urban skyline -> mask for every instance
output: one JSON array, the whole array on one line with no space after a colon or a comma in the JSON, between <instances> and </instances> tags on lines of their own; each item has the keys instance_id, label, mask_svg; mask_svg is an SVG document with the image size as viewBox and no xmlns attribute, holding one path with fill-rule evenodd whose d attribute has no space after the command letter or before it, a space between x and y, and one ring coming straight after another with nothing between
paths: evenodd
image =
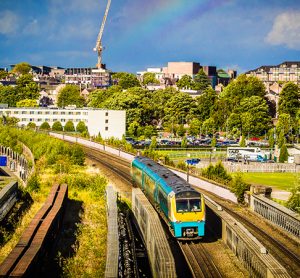
<instances>
[{"instance_id":1,"label":"urban skyline","mask_svg":"<svg viewBox=\"0 0 300 278\"><path fill-rule=\"evenodd\" d=\"M158 67L163 66L169 61L196 61L204 65L214 65L220 68L235 68L240 73L264 65L277 65L284 61L292 61L299 60L300 54L300 3L296 0L281 1L277 0L263 1L205 0L151 0L147 1L131 0L113 0L109 13L103 37L103 44L106 49L103 54L103 61L110 70L135 72L150 67ZM16 0L1 0L0 5L0 15L2 19L0 23L0 67L25 61L35 65L43 65L67 67L94 67L97 61L97 55L93 51L107 1L103 0L88 0L84 1L74 0L66 6L64 1L56 0L41 1L29 0L20 1Z\"/></svg>"}]
</instances>

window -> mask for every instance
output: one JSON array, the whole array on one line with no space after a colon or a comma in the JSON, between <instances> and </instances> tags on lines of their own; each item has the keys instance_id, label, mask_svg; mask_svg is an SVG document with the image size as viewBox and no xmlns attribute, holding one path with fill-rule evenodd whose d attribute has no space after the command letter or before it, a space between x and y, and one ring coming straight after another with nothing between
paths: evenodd
<instances>
[{"instance_id":1,"label":"window","mask_svg":"<svg viewBox=\"0 0 300 278\"><path fill-rule=\"evenodd\" d=\"M42 111L38 111L37 115L38 114L42 114Z\"/></svg>"},{"instance_id":2,"label":"window","mask_svg":"<svg viewBox=\"0 0 300 278\"><path fill-rule=\"evenodd\" d=\"M105 127L105 131L108 131L108 127Z\"/></svg>"},{"instance_id":3,"label":"window","mask_svg":"<svg viewBox=\"0 0 300 278\"><path fill-rule=\"evenodd\" d=\"M30 114L34 114L34 111L30 111Z\"/></svg>"},{"instance_id":4,"label":"window","mask_svg":"<svg viewBox=\"0 0 300 278\"><path fill-rule=\"evenodd\" d=\"M106 111L105 116L108 116L108 112L107 113Z\"/></svg>"},{"instance_id":5,"label":"window","mask_svg":"<svg viewBox=\"0 0 300 278\"><path fill-rule=\"evenodd\" d=\"M65 112L63 111L62 110L61 115L65 115Z\"/></svg>"},{"instance_id":6,"label":"window","mask_svg":"<svg viewBox=\"0 0 300 278\"><path fill-rule=\"evenodd\" d=\"M18 111L14 111L14 114L19 114L19 112Z\"/></svg>"},{"instance_id":7,"label":"window","mask_svg":"<svg viewBox=\"0 0 300 278\"><path fill-rule=\"evenodd\" d=\"M22 111L22 114L27 114L27 111Z\"/></svg>"},{"instance_id":8,"label":"window","mask_svg":"<svg viewBox=\"0 0 300 278\"><path fill-rule=\"evenodd\" d=\"M108 119L107 120L106 118L105 123L108 123Z\"/></svg>"},{"instance_id":9,"label":"window","mask_svg":"<svg viewBox=\"0 0 300 278\"><path fill-rule=\"evenodd\" d=\"M201 203L200 199L177 199L176 202L176 211L179 212L197 212L201 211Z\"/></svg>"}]
</instances>

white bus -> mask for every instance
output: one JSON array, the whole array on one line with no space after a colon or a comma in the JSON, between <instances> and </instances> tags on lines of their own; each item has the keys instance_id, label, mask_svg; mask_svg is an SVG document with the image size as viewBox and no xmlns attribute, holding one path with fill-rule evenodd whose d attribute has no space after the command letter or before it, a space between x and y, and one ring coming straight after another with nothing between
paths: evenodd
<instances>
[{"instance_id":1,"label":"white bus","mask_svg":"<svg viewBox=\"0 0 300 278\"><path fill-rule=\"evenodd\" d=\"M230 160L235 160L239 158L244 158L245 155L257 154L261 154L261 149L258 147L228 147L227 150L227 159Z\"/></svg>"}]
</instances>

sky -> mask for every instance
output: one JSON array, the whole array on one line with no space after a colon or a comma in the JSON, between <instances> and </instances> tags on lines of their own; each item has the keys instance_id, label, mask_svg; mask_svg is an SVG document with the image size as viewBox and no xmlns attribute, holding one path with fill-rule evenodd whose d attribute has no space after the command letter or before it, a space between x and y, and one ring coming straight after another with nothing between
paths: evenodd
<instances>
[{"instance_id":1,"label":"sky","mask_svg":"<svg viewBox=\"0 0 300 278\"><path fill-rule=\"evenodd\" d=\"M192 61L225 69L234 69L241 73L265 65L277 65L285 61L300 61L300 0L137 0L112 0L101 44L106 48L103 52L103 61L111 71L142 71L149 67L163 67L170 61ZM104 13L107 0L0 0L0 68L25 61L33 65L41 65L66 67L95 67L98 55L93 51Z\"/></svg>"}]
</instances>

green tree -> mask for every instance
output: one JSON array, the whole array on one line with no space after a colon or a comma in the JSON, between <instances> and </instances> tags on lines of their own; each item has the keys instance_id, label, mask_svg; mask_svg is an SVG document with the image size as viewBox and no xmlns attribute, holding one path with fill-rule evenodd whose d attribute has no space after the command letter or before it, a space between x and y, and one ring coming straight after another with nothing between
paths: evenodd
<instances>
[{"instance_id":1,"label":"green tree","mask_svg":"<svg viewBox=\"0 0 300 278\"><path fill-rule=\"evenodd\" d=\"M137 131L140 126L138 122L134 121L129 125L128 130L128 132L127 130L128 135L133 137L137 137Z\"/></svg>"},{"instance_id":2,"label":"green tree","mask_svg":"<svg viewBox=\"0 0 300 278\"><path fill-rule=\"evenodd\" d=\"M288 156L289 156L285 142L281 147L280 149L279 162L282 163L283 163L288 160Z\"/></svg>"},{"instance_id":3,"label":"green tree","mask_svg":"<svg viewBox=\"0 0 300 278\"><path fill-rule=\"evenodd\" d=\"M22 62L20 63L15 65L12 71L13 73L20 74L22 75L27 74L29 73L31 69L31 65L26 62Z\"/></svg>"},{"instance_id":4,"label":"green tree","mask_svg":"<svg viewBox=\"0 0 300 278\"><path fill-rule=\"evenodd\" d=\"M72 121L68 121L68 123L67 121L64 127L64 131L69 132L74 132L75 130L74 125Z\"/></svg>"},{"instance_id":5,"label":"green tree","mask_svg":"<svg viewBox=\"0 0 300 278\"><path fill-rule=\"evenodd\" d=\"M288 134L293 124L292 125L292 120L290 114L286 113L283 113L279 115L278 120L276 127L277 133L278 134L282 131L284 135Z\"/></svg>"},{"instance_id":6,"label":"green tree","mask_svg":"<svg viewBox=\"0 0 300 278\"><path fill-rule=\"evenodd\" d=\"M240 147L246 147L246 144L245 137L246 136L242 135L240 143Z\"/></svg>"},{"instance_id":7,"label":"green tree","mask_svg":"<svg viewBox=\"0 0 300 278\"><path fill-rule=\"evenodd\" d=\"M52 128L53 131L63 131L63 127L60 121L57 121L53 123Z\"/></svg>"},{"instance_id":8,"label":"green tree","mask_svg":"<svg viewBox=\"0 0 300 278\"><path fill-rule=\"evenodd\" d=\"M183 125L182 124L180 125L179 126L177 130L177 135L181 137L185 135L186 131Z\"/></svg>"},{"instance_id":9,"label":"green tree","mask_svg":"<svg viewBox=\"0 0 300 278\"><path fill-rule=\"evenodd\" d=\"M147 138L151 138L152 136L153 134L154 136L155 131L153 126L149 125L147 125L144 127L144 131L143 132L145 137Z\"/></svg>"},{"instance_id":10,"label":"green tree","mask_svg":"<svg viewBox=\"0 0 300 278\"><path fill-rule=\"evenodd\" d=\"M216 147L217 143L217 140L215 136L214 135L211 141L211 147Z\"/></svg>"},{"instance_id":11,"label":"green tree","mask_svg":"<svg viewBox=\"0 0 300 278\"><path fill-rule=\"evenodd\" d=\"M155 84L159 84L160 83L159 80L158 81L155 77L155 74L150 72L147 72L143 74L143 85Z\"/></svg>"},{"instance_id":12,"label":"green tree","mask_svg":"<svg viewBox=\"0 0 300 278\"><path fill-rule=\"evenodd\" d=\"M0 80L2 80L6 78L9 74L9 73L3 70L0 70Z\"/></svg>"},{"instance_id":13,"label":"green tree","mask_svg":"<svg viewBox=\"0 0 300 278\"><path fill-rule=\"evenodd\" d=\"M194 80L193 88L194 90L198 90L203 91L211 87L211 82L209 78L206 74L202 68L201 68L197 74L195 75Z\"/></svg>"},{"instance_id":14,"label":"green tree","mask_svg":"<svg viewBox=\"0 0 300 278\"><path fill-rule=\"evenodd\" d=\"M281 114L285 113L290 115L292 119L296 118L297 111L299 110L300 106L300 89L298 85L293 83L294 82L289 82L284 85L284 86L280 94L278 111L280 115Z\"/></svg>"},{"instance_id":15,"label":"green tree","mask_svg":"<svg viewBox=\"0 0 300 278\"><path fill-rule=\"evenodd\" d=\"M21 100L28 99L38 99L39 95L39 89L37 83L33 81L33 76L30 74L21 74L23 75L19 76L16 82L16 94L17 92L16 98L16 102Z\"/></svg>"},{"instance_id":16,"label":"green tree","mask_svg":"<svg viewBox=\"0 0 300 278\"><path fill-rule=\"evenodd\" d=\"M189 94L182 92L178 92L173 95L165 104L164 111L165 116L164 120L167 122L171 122L171 121L175 124L185 124L188 119L191 119L195 117L193 113L195 106L195 101Z\"/></svg>"},{"instance_id":17,"label":"green tree","mask_svg":"<svg viewBox=\"0 0 300 278\"><path fill-rule=\"evenodd\" d=\"M285 139L286 141L284 134L284 130L282 129L279 134L277 142L278 147L281 148L285 143Z\"/></svg>"},{"instance_id":18,"label":"green tree","mask_svg":"<svg viewBox=\"0 0 300 278\"><path fill-rule=\"evenodd\" d=\"M50 129L50 126L48 122L43 122L40 126L39 128L42 130L46 130Z\"/></svg>"},{"instance_id":19,"label":"green tree","mask_svg":"<svg viewBox=\"0 0 300 278\"><path fill-rule=\"evenodd\" d=\"M16 107L38 107L37 101L32 99L23 99L25 100L21 100L16 103Z\"/></svg>"},{"instance_id":20,"label":"green tree","mask_svg":"<svg viewBox=\"0 0 300 278\"><path fill-rule=\"evenodd\" d=\"M75 85L66 85L65 87L61 89L58 93L58 97L57 102L58 107L65 107L69 105L75 105L78 107L83 107L85 101L83 97L81 95L80 97L80 92L79 88Z\"/></svg>"},{"instance_id":21,"label":"green tree","mask_svg":"<svg viewBox=\"0 0 300 278\"><path fill-rule=\"evenodd\" d=\"M122 72L118 72L120 73L113 74L112 77L113 81L119 85L122 89L126 89L134 87L139 87L141 86L140 83L135 75L130 73Z\"/></svg>"},{"instance_id":22,"label":"green tree","mask_svg":"<svg viewBox=\"0 0 300 278\"><path fill-rule=\"evenodd\" d=\"M287 202L286 206L290 209L298 213L300 213L300 188L299 177L297 177L297 180L295 185L290 189L291 195L288 201Z\"/></svg>"},{"instance_id":23,"label":"green tree","mask_svg":"<svg viewBox=\"0 0 300 278\"><path fill-rule=\"evenodd\" d=\"M186 136L184 136L181 142L181 148L187 148L187 140Z\"/></svg>"},{"instance_id":24,"label":"green tree","mask_svg":"<svg viewBox=\"0 0 300 278\"><path fill-rule=\"evenodd\" d=\"M116 95L121 93L122 92L122 88L121 87L117 85L113 85L107 89L98 89L91 92L88 98L88 106L90 107L99 108L103 108L105 104L106 101L115 97Z\"/></svg>"},{"instance_id":25,"label":"green tree","mask_svg":"<svg viewBox=\"0 0 300 278\"><path fill-rule=\"evenodd\" d=\"M149 148L152 149L156 149L157 147L157 141L156 136L153 136L151 140L151 142Z\"/></svg>"},{"instance_id":26,"label":"green tree","mask_svg":"<svg viewBox=\"0 0 300 278\"><path fill-rule=\"evenodd\" d=\"M84 122L82 121L78 122L78 123L76 127L76 131L80 133L86 132L87 130L87 128Z\"/></svg>"},{"instance_id":27,"label":"green tree","mask_svg":"<svg viewBox=\"0 0 300 278\"><path fill-rule=\"evenodd\" d=\"M36 128L36 124L33 122L29 122L27 125L28 129L29 128L35 129Z\"/></svg>"},{"instance_id":28,"label":"green tree","mask_svg":"<svg viewBox=\"0 0 300 278\"><path fill-rule=\"evenodd\" d=\"M241 129L242 126L240 114L236 113L231 113L228 119L227 120L227 126L228 130L232 131L234 128L239 129Z\"/></svg>"},{"instance_id":29,"label":"green tree","mask_svg":"<svg viewBox=\"0 0 300 278\"><path fill-rule=\"evenodd\" d=\"M192 77L188 75L183 75L176 83L177 87L181 89L191 89L194 85L194 83Z\"/></svg>"},{"instance_id":30,"label":"green tree","mask_svg":"<svg viewBox=\"0 0 300 278\"><path fill-rule=\"evenodd\" d=\"M216 128L214 119L212 118L208 118L210 119L205 120L202 125L202 129L205 134L214 134L217 128Z\"/></svg>"},{"instance_id":31,"label":"green tree","mask_svg":"<svg viewBox=\"0 0 300 278\"><path fill-rule=\"evenodd\" d=\"M189 124L189 131L188 131L190 135L195 136L199 135L200 133L201 123L199 119L195 118L191 120Z\"/></svg>"},{"instance_id":32,"label":"green tree","mask_svg":"<svg viewBox=\"0 0 300 278\"><path fill-rule=\"evenodd\" d=\"M275 136L274 130L273 128L269 130L268 139L269 146L272 150L274 148L275 144L275 140L274 136Z\"/></svg>"},{"instance_id":33,"label":"green tree","mask_svg":"<svg viewBox=\"0 0 300 278\"><path fill-rule=\"evenodd\" d=\"M243 179L243 177L242 173L237 173L234 177L231 183L231 190L236 196L239 203L244 203L244 193L250 189L250 185L246 183Z\"/></svg>"},{"instance_id":34,"label":"green tree","mask_svg":"<svg viewBox=\"0 0 300 278\"><path fill-rule=\"evenodd\" d=\"M271 127L271 118L269 115L269 109L267 104L265 100L258 96L252 96L243 99L240 104L240 106L238 110L241 114L243 132L246 131L253 135L260 135L262 134Z\"/></svg>"},{"instance_id":35,"label":"green tree","mask_svg":"<svg viewBox=\"0 0 300 278\"><path fill-rule=\"evenodd\" d=\"M217 94L211 87L204 90L203 94L195 98L196 107L195 112L195 113L200 121L202 121L206 120L212 116L214 112L216 103L217 101Z\"/></svg>"},{"instance_id":36,"label":"green tree","mask_svg":"<svg viewBox=\"0 0 300 278\"><path fill-rule=\"evenodd\" d=\"M245 74L241 74L243 75L240 75L233 81L227 86L221 94L222 98L225 98L227 103L226 107L228 111L229 111L233 112L235 108L239 106L240 102L243 98L248 98L254 96L264 97L266 89L262 81L261 81L256 77L251 76L247 77Z\"/></svg>"}]
</instances>

